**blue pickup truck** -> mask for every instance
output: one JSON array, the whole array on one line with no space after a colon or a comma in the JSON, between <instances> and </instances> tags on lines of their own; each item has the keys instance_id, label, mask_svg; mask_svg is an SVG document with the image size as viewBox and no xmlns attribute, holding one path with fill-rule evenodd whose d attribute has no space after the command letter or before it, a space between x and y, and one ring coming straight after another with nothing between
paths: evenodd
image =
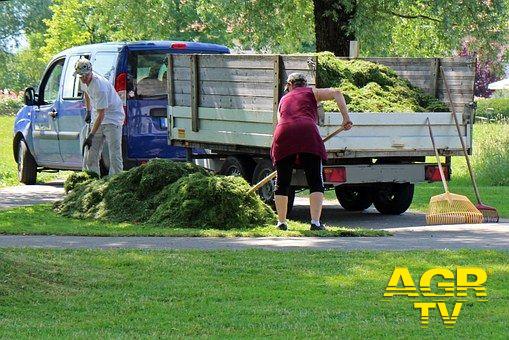
<instances>
[{"instance_id":1,"label":"blue pickup truck","mask_svg":"<svg viewBox=\"0 0 509 340\"><path fill-rule=\"evenodd\" d=\"M38 171L49 170L80 170L82 166L82 145L86 136L85 109L79 84L79 79L73 75L75 62L82 56L91 59L94 71L109 79L124 102L126 117L123 130L123 148L124 168L130 168L153 158L186 159L186 148L169 146L167 139L166 111L167 103L167 54L221 54L230 53L226 46L205 43L168 41L141 41L139 42L105 43L74 47L61 52L51 60L45 71L37 91L33 88L27 88L25 92L25 105L17 114L14 127L13 152L18 166L19 181L26 184L35 184ZM101 163L106 168L107 164Z\"/></svg>"}]
</instances>

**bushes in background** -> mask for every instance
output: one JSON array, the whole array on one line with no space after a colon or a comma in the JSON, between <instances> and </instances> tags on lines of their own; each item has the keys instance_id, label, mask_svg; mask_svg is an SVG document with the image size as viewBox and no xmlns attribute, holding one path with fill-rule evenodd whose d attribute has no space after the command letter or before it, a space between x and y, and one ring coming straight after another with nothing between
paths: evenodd
<instances>
[{"instance_id":1,"label":"bushes in background","mask_svg":"<svg viewBox=\"0 0 509 340\"><path fill-rule=\"evenodd\" d=\"M489 99L481 99L477 101L477 112L476 110L477 115L490 119L501 120L509 120L509 98L493 98Z\"/></svg>"},{"instance_id":2,"label":"bushes in background","mask_svg":"<svg viewBox=\"0 0 509 340\"><path fill-rule=\"evenodd\" d=\"M23 103L21 99L8 98L0 98L0 115L15 115L23 105Z\"/></svg>"}]
</instances>

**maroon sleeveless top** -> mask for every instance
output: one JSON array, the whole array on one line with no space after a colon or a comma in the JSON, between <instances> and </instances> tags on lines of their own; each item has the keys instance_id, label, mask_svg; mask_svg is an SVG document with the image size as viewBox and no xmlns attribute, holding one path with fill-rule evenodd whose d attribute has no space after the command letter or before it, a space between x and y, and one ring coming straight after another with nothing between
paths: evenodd
<instances>
[{"instance_id":1,"label":"maroon sleeveless top","mask_svg":"<svg viewBox=\"0 0 509 340\"><path fill-rule=\"evenodd\" d=\"M311 153L319 156L324 160L328 159L324 144L320 135L317 124L318 119L317 104L312 88L308 87L297 87L288 93L282 98L279 106L280 118L275 130L271 150L271 158L274 163L292 154L305 153Z\"/></svg>"}]
</instances>

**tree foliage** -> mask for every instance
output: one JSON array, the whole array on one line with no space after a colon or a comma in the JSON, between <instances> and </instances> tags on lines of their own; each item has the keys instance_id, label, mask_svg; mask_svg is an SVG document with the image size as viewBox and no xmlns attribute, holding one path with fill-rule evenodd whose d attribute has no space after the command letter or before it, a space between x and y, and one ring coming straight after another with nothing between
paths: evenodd
<instances>
[{"instance_id":1,"label":"tree foliage","mask_svg":"<svg viewBox=\"0 0 509 340\"><path fill-rule=\"evenodd\" d=\"M361 44L362 53L367 55L388 56L417 57L448 56L461 49L463 41L468 38L473 42L472 49L482 52L481 56L492 57L497 53L496 42L507 41L509 16L509 0L462 0L458 1L438 0L433 1L415 0L371 0L357 2L356 15L352 23L352 28Z\"/></svg>"},{"instance_id":2,"label":"tree foliage","mask_svg":"<svg viewBox=\"0 0 509 340\"><path fill-rule=\"evenodd\" d=\"M104 41L127 41L161 39L212 42L223 44L241 49L252 49L258 51L289 52L311 50L313 46L313 25L302 25L312 21L312 2L305 0L284 0L276 2L267 0L252 1L232 0L193 0L183 1L149 0L142 2L127 0L55 0L52 6L53 17L45 21L47 26L45 54L49 55L71 46Z\"/></svg>"},{"instance_id":3,"label":"tree foliage","mask_svg":"<svg viewBox=\"0 0 509 340\"><path fill-rule=\"evenodd\" d=\"M360 42L361 56L433 57L452 56L462 49L462 42L468 41L469 52L475 52L483 60L495 60L494 69L505 57L500 55L500 46L508 43L509 0L437 0L433 1L415 0L221 0L149 0L143 1L121 0L13 0L0 2L0 86L15 87L24 82L33 83L43 64L56 53L72 46L109 41L162 40L182 40L222 43L235 50L250 50L258 52L290 53L329 50L341 56L348 53L349 40L355 39ZM21 42L25 36L30 46L12 56L5 47ZM6 75L8 64L19 73Z\"/></svg>"},{"instance_id":4,"label":"tree foliage","mask_svg":"<svg viewBox=\"0 0 509 340\"><path fill-rule=\"evenodd\" d=\"M4 1L0 3L0 50L6 51L10 47L15 47L23 40L23 36L44 31L46 28L42 20L51 16L51 12L49 6L52 0L12 0L8 1Z\"/></svg>"}]
</instances>

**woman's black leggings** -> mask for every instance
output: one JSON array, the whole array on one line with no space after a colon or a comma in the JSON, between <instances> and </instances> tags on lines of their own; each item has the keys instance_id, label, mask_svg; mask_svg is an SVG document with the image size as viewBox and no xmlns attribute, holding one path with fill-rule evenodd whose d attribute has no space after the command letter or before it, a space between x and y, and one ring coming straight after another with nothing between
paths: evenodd
<instances>
[{"instance_id":1,"label":"woman's black leggings","mask_svg":"<svg viewBox=\"0 0 509 340\"><path fill-rule=\"evenodd\" d=\"M275 194L278 195L288 196L294 167L296 167L304 169L308 185L311 193L316 192L324 192L324 187L322 173L322 160L320 156L308 153L300 153L298 156L298 164L294 164L297 158L297 154L293 154L282 159L276 162L277 177Z\"/></svg>"}]
</instances>

